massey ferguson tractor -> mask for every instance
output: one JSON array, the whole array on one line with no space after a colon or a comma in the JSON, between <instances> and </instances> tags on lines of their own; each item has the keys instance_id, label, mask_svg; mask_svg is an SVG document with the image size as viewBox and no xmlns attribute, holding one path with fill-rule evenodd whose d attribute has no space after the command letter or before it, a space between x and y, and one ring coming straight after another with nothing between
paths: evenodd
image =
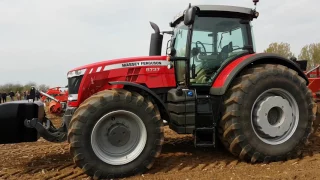
<instances>
[{"instance_id":1,"label":"massey ferguson tractor","mask_svg":"<svg viewBox=\"0 0 320 180\"><path fill-rule=\"evenodd\" d=\"M53 142L69 141L70 152L76 165L88 175L95 178L119 178L147 172L160 154L164 140L163 120L167 121L170 128L180 134L193 134L195 147L215 147L219 141L235 156L249 163L281 161L299 156L313 130L313 122L316 117L316 106L312 92L308 87L309 81L299 63L274 54L256 53L252 32L251 21L260 15L255 9L220 5L190 5L187 9L176 17L170 24L172 31L160 31L157 24L150 23L155 32L151 36L149 56L109 60L95 63L76 68L68 72L68 103L63 119L63 126L57 129L46 116L42 102L13 102L0 105L1 129L1 143L35 142L40 137ZM164 33L172 36L166 47L166 55L161 55L162 43Z\"/></svg>"}]
</instances>

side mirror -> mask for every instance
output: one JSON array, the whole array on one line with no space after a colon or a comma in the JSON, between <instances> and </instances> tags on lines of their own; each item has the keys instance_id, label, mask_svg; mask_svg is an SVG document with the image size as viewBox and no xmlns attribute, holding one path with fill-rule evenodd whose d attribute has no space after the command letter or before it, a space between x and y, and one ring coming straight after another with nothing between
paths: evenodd
<instances>
[{"instance_id":1,"label":"side mirror","mask_svg":"<svg viewBox=\"0 0 320 180\"><path fill-rule=\"evenodd\" d=\"M189 25L193 24L195 19L195 16L197 9L196 7L192 7L188 8L185 12L184 19L184 24L188 26Z\"/></svg>"}]
</instances>

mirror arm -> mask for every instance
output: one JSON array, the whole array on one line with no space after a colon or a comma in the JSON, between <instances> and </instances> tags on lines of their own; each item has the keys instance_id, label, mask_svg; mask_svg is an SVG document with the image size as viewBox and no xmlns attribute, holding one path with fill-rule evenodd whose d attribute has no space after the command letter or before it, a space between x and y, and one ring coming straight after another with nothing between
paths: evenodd
<instances>
[{"instance_id":1,"label":"mirror arm","mask_svg":"<svg viewBox=\"0 0 320 180\"><path fill-rule=\"evenodd\" d=\"M175 33L172 31L163 31L160 33L164 34L168 34L173 35Z\"/></svg>"}]
</instances>

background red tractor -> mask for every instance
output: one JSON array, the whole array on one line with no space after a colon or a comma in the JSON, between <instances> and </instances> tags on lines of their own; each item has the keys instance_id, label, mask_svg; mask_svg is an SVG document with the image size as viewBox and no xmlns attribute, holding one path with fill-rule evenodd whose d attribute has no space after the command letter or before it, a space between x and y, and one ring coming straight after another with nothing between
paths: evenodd
<instances>
[{"instance_id":1,"label":"background red tractor","mask_svg":"<svg viewBox=\"0 0 320 180\"><path fill-rule=\"evenodd\" d=\"M170 128L180 134L193 134L195 147L215 147L219 141L234 155L247 162L259 162L280 161L299 156L312 132L316 106L310 88L310 82L300 65L304 65L302 61L296 62L274 54L256 53L252 35L251 21L260 15L255 9L230 6L208 5L190 5L183 13L178 15L170 24L173 30L160 32L159 27L152 22L151 25L155 32L151 35L150 56L110 60L95 63L76 68L68 72L68 105L63 118L64 126L57 130L45 116L42 104L17 102L0 105L0 116L7 129L1 129L0 133L7 134L0 142L5 143L36 141L39 134L49 141L60 142L67 138L70 145L70 151L74 161L85 173L96 178L114 178L125 177L144 172L151 168L155 160L161 152L164 139L163 120L167 121ZM165 56L161 56L163 34L171 35L170 43L167 43L167 51Z\"/></svg>"},{"instance_id":2,"label":"background red tractor","mask_svg":"<svg viewBox=\"0 0 320 180\"><path fill-rule=\"evenodd\" d=\"M45 105L48 106L48 112L55 115L63 115L64 111L65 111L68 99L68 92L67 88L59 87L56 87L48 89L46 93L41 91L40 90L41 97L41 101L47 104Z\"/></svg>"},{"instance_id":3,"label":"background red tractor","mask_svg":"<svg viewBox=\"0 0 320 180\"><path fill-rule=\"evenodd\" d=\"M307 71L305 71L305 73L309 80L309 86L308 84L309 89L311 89L314 99L318 106L317 107L314 111L316 111L316 119L314 123L314 131L316 131L317 130L320 123L320 108L319 110L320 104L320 65L316 65L318 66L314 67Z\"/></svg>"}]
</instances>

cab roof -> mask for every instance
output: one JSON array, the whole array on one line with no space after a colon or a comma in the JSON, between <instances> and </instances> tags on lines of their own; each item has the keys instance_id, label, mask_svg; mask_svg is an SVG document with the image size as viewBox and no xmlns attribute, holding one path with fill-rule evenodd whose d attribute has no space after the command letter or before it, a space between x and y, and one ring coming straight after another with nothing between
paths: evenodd
<instances>
[{"instance_id":1,"label":"cab roof","mask_svg":"<svg viewBox=\"0 0 320 180\"><path fill-rule=\"evenodd\" d=\"M201 14L202 13L226 13L241 14L247 17L252 17L254 14L254 10L250 8L236 6L222 5L193 5L193 6L198 8ZM170 24L171 27L183 18L185 10L176 15Z\"/></svg>"},{"instance_id":2,"label":"cab roof","mask_svg":"<svg viewBox=\"0 0 320 180\"><path fill-rule=\"evenodd\" d=\"M240 7L236 6L220 5L193 5L197 7L198 7L200 11L218 11L229 12L233 12L245 14L251 15L252 13L252 9L250 8Z\"/></svg>"}]
</instances>

